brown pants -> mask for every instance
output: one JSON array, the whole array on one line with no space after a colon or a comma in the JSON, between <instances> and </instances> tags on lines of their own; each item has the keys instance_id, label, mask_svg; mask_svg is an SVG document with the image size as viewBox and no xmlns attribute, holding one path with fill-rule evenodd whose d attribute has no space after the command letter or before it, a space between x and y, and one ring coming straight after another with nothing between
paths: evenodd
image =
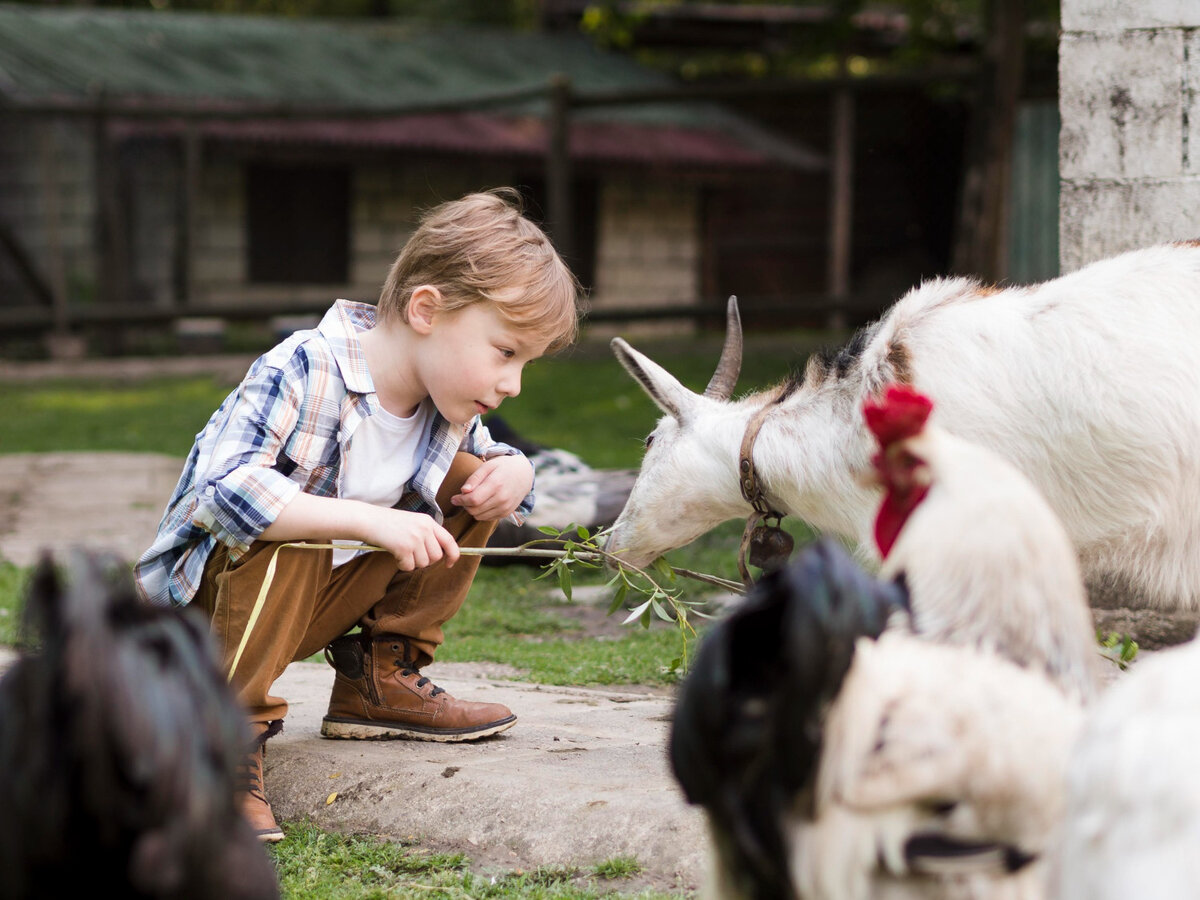
<instances>
[{"instance_id":1,"label":"brown pants","mask_svg":"<svg viewBox=\"0 0 1200 900\"><path fill-rule=\"evenodd\" d=\"M370 634L397 634L409 638L422 666L430 662L444 637L442 627L461 607L481 560L476 556L464 556L450 569L440 563L411 572L399 571L390 553L370 552L334 569L331 550L283 547L278 552L275 577L238 665L232 682L251 721L266 722L285 717L288 703L267 693L290 662L307 658L358 623ZM227 670L231 665L264 580L272 555L281 544L257 540L237 563L230 563L226 546L219 544L207 561L201 586L192 602L208 614ZM478 521L460 509L442 523L461 547L483 547L498 523ZM448 501L482 462L467 453L458 453L436 497L442 510L455 510Z\"/></svg>"}]
</instances>

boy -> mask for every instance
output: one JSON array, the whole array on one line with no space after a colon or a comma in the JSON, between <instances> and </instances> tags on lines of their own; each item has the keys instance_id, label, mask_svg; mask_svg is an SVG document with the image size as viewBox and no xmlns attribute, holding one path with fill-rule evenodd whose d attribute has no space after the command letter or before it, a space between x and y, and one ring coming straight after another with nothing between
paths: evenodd
<instances>
[{"instance_id":1,"label":"boy","mask_svg":"<svg viewBox=\"0 0 1200 900\"><path fill-rule=\"evenodd\" d=\"M461 606L478 566L478 557L459 558L459 546L483 546L500 519L532 510L533 469L518 451L492 439L478 417L518 393L524 364L574 339L579 286L542 231L522 215L517 192L501 189L443 204L428 212L393 264L377 306L338 300L315 330L298 332L259 359L198 435L154 543L134 567L139 588L152 603L195 604L207 614L256 739L246 764L249 789L239 796L243 813L264 841L282 839L262 787L263 745L281 729L288 704L267 691L289 663L324 649L337 674L322 735L339 738L409 738L444 741L472 740L509 729L516 718L504 705L458 701L419 673L443 639L442 626ZM384 548L388 552L285 546L295 542L355 541Z\"/></svg>"}]
</instances>

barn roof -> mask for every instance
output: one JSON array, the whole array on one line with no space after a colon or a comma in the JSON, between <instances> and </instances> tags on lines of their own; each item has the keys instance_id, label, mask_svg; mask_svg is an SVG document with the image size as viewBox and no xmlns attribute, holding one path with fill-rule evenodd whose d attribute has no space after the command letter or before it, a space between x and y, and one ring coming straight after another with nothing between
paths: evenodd
<instances>
[{"instance_id":1,"label":"barn roof","mask_svg":"<svg viewBox=\"0 0 1200 900\"><path fill-rule=\"evenodd\" d=\"M0 4L0 106L79 110L103 103L106 109L142 115L132 131L172 128L168 120L147 115L183 110L208 116L202 130L211 135L235 140L365 143L489 153L532 153L544 148L547 102L542 94L555 74L567 76L577 97L671 87L673 80L617 54L603 52L581 36L469 27L447 27L392 20L333 20L87 8L45 8ZM579 108L572 111L572 151L584 158L690 162L709 165L818 167L822 157L803 146L775 139L727 109L711 103L681 102ZM218 112L230 114L226 121L212 118Z\"/></svg>"}]
</instances>

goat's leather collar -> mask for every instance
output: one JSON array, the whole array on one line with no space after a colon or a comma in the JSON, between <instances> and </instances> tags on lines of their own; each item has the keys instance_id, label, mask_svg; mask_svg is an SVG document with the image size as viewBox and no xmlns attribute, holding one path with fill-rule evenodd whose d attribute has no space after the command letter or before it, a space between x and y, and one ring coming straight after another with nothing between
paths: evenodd
<instances>
[{"instance_id":1,"label":"goat's leather collar","mask_svg":"<svg viewBox=\"0 0 1200 900\"><path fill-rule=\"evenodd\" d=\"M744 498L752 507L754 511L748 518L743 534L738 555L738 568L743 582L748 588L752 582L747 565L747 558L752 542L765 543L766 536L775 531L775 537L783 538L785 547L780 547L783 559L777 562L785 561L791 549L791 538L782 532L778 525L785 515L773 508L766 498L765 491L757 475L753 460L753 450L756 439L767 416L778 404L779 400L773 400L755 412L749 421L743 437L739 453L739 485ZM774 525L764 524L772 519L776 520Z\"/></svg>"},{"instance_id":2,"label":"goat's leather collar","mask_svg":"<svg viewBox=\"0 0 1200 900\"><path fill-rule=\"evenodd\" d=\"M763 406L750 418L740 446L739 457L739 485L743 497L761 516L772 515L777 518L782 518L782 514L774 511L766 500L765 493L757 475L753 460L753 450L756 439L767 416L777 404L773 401Z\"/></svg>"}]
</instances>

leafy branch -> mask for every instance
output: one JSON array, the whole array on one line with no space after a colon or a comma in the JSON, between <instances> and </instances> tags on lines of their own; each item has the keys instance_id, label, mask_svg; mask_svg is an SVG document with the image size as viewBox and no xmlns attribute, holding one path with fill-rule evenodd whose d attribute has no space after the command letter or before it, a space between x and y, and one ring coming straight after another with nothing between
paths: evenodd
<instances>
[{"instance_id":1,"label":"leafy branch","mask_svg":"<svg viewBox=\"0 0 1200 900\"><path fill-rule=\"evenodd\" d=\"M704 599L686 599L676 580L681 577L694 579L740 593L744 591L742 584L715 576L670 566L663 558L656 559L648 568L633 565L604 549L603 543L610 530L602 530L592 534L585 526L572 525L562 531L552 527L538 528L547 538L533 540L514 548L461 548L464 554L544 557L551 560L536 580L554 577L567 600L572 600L572 572L574 568L598 570L607 565L615 572L605 585L615 591L608 612L609 616L624 608L627 613L622 624L639 623L647 629L655 618L676 624L681 638L681 652L669 665L670 671L687 671L689 642L697 633L690 617L712 618L700 608L705 605ZM625 606L631 597L641 601L632 607Z\"/></svg>"},{"instance_id":2,"label":"leafy branch","mask_svg":"<svg viewBox=\"0 0 1200 900\"><path fill-rule=\"evenodd\" d=\"M1105 635L1097 630L1097 639L1101 649L1101 655L1123 670L1136 658L1139 648L1137 642L1130 636L1125 634L1109 633Z\"/></svg>"},{"instance_id":3,"label":"leafy branch","mask_svg":"<svg viewBox=\"0 0 1200 900\"><path fill-rule=\"evenodd\" d=\"M685 577L715 585L732 592L744 593L744 586L739 582L671 566L662 558L658 558L647 568L632 565L604 549L603 542L611 529L591 533L584 526L572 525L561 531L549 526L538 530L548 536L511 548L478 548L460 547L460 555L471 556L537 557L550 560L535 580L555 576L562 593L572 601L572 567L599 570L607 564L615 572L605 585L615 590L608 614L612 614L623 607L632 595L642 601L628 610L623 624L638 622L647 629L654 618L675 623L681 636L681 653L669 664L668 671L686 671L688 664L688 641L698 635L690 617L713 618L701 610L704 599L686 600L676 578ZM230 670L231 677L274 579L278 552L284 547L307 549L346 549L387 552L382 547L352 542L335 541L328 543L288 542L277 547L270 560L264 580Z\"/></svg>"}]
</instances>

